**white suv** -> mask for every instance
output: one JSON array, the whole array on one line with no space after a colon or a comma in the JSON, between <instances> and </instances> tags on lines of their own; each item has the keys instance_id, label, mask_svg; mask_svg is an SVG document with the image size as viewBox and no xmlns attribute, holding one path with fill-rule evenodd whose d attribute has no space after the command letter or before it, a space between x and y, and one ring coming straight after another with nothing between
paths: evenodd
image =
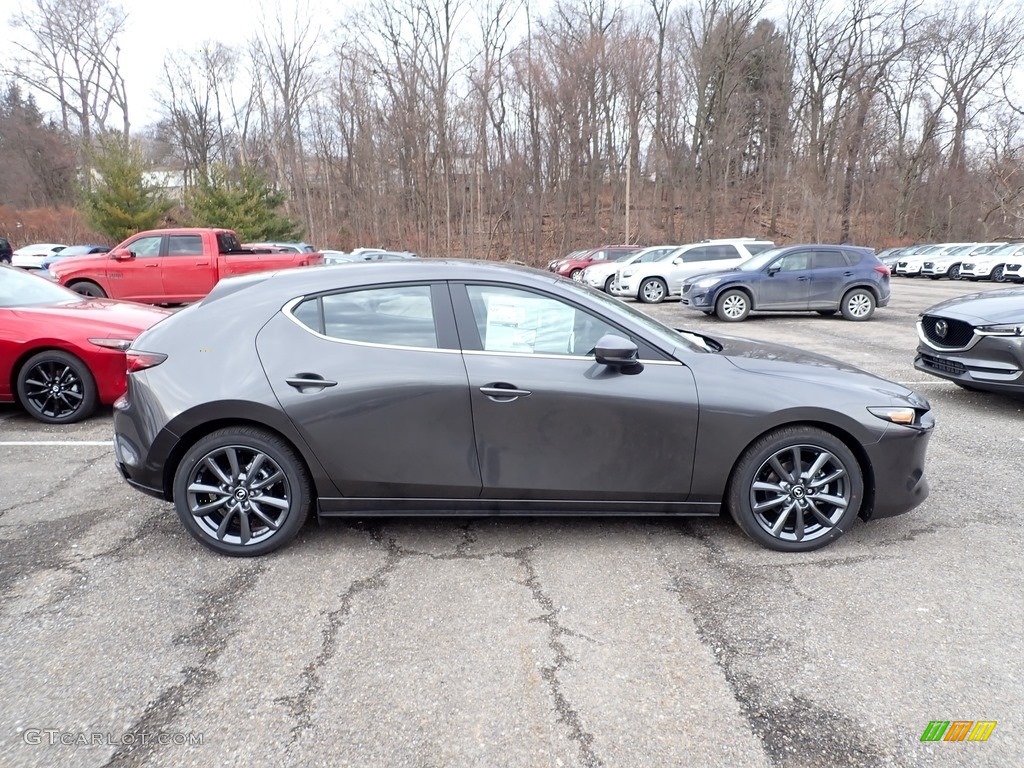
<instances>
[{"instance_id":1,"label":"white suv","mask_svg":"<svg viewBox=\"0 0 1024 768\"><path fill-rule=\"evenodd\" d=\"M580 281L589 286L610 293L610 288L617 270L622 269L631 264L655 262L670 257L680 249L681 245L664 245L651 247L625 255L614 261L595 262L584 269Z\"/></svg>"},{"instance_id":2,"label":"white suv","mask_svg":"<svg viewBox=\"0 0 1024 768\"><path fill-rule=\"evenodd\" d=\"M972 245L971 243L943 243L920 247L911 253L901 254L893 274L905 277L920 276L924 262L945 255L955 248Z\"/></svg>"},{"instance_id":3,"label":"white suv","mask_svg":"<svg viewBox=\"0 0 1024 768\"><path fill-rule=\"evenodd\" d=\"M671 258L649 263L625 266L616 271L610 292L614 296L635 298L644 303L659 303L670 295L681 295L681 285L684 279L700 274L731 269L752 256L775 247L774 242L750 238L707 240L682 246Z\"/></svg>"},{"instance_id":4,"label":"white suv","mask_svg":"<svg viewBox=\"0 0 1024 768\"><path fill-rule=\"evenodd\" d=\"M960 271L960 278L972 281L987 279L997 282L1005 282L1009 278L1007 273L1009 265L1020 262L1024 254L1024 243L1018 242L994 247L983 253L972 253L970 258L965 258Z\"/></svg>"}]
</instances>

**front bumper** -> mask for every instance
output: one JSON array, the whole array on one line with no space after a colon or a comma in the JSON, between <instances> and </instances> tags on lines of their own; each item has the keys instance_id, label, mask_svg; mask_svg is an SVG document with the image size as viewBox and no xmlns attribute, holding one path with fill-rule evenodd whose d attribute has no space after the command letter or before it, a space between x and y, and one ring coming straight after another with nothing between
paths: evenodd
<instances>
[{"instance_id":1,"label":"front bumper","mask_svg":"<svg viewBox=\"0 0 1024 768\"><path fill-rule=\"evenodd\" d=\"M612 275L602 274L596 274L589 270L584 270L582 278L583 283L593 288L599 289L603 289L606 281Z\"/></svg>"},{"instance_id":2,"label":"front bumper","mask_svg":"<svg viewBox=\"0 0 1024 768\"><path fill-rule=\"evenodd\" d=\"M953 351L940 350L920 342L914 362L916 370L972 388L987 391L1024 395L1024 339L1017 337L986 336L981 338L968 349Z\"/></svg>"},{"instance_id":3,"label":"front bumper","mask_svg":"<svg viewBox=\"0 0 1024 768\"><path fill-rule=\"evenodd\" d=\"M925 474L925 461L928 445L934 426L934 418L930 411L923 416L921 428L911 428L890 424L879 443L864 446L870 461L874 478L873 503L869 509L862 510L861 517L866 520L890 517L908 512L922 503L929 495L930 487Z\"/></svg>"},{"instance_id":4,"label":"front bumper","mask_svg":"<svg viewBox=\"0 0 1024 768\"><path fill-rule=\"evenodd\" d=\"M714 309L714 296L712 290L697 288L692 285L683 284L681 288L680 300L682 305L705 311Z\"/></svg>"},{"instance_id":5,"label":"front bumper","mask_svg":"<svg viewBox=\"0 0 1024 768\"><path fill-rule=\"evenodd\" d=\"M612 283L610 289L611 295L619 297L636 297L638 293L638 280L632 277L628 278L616 278Z\"/></svg>"}]
</instances>

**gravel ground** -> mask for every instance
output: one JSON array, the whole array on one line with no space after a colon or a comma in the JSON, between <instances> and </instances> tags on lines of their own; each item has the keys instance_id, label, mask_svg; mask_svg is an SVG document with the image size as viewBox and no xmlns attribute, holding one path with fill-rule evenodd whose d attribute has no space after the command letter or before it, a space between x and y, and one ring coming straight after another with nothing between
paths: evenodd
<instances>
[{"instance_id":1,"label":"gravel ground","mask_svg":"<svg viewBox=\"0 0 1024 768\"><path fill-rule=\"evenodd\" d=\"M185 534L169 505L132 492L113 468L110 413L64 429L38 425L9 405L0 411L0 766L50 766L1007 766L1024 764L1024 579L1019 561L1022 543L1023 403L1001 396L970 393L912 370L916 312L946 297L978 289L961 283L894 280L894 301L868 324L800 315L758 316L730 327L671 302L648 309L671 324L789 343L828 354L912 386L931 400L939 421L930 450L931 498L907 516L858 525L825 551L796 556L760 550L728 520L447 519L312 522L285 551L258 560L236 560L209 554ZM931 720L993 720L999 723L985 743L921 743L920 735Z\"/></svg>"}]
</instances>

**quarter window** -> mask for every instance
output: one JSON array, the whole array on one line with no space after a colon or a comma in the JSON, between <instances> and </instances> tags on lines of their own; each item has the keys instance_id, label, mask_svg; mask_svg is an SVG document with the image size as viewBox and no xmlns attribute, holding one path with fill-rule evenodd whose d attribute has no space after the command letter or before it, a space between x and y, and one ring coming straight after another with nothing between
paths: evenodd
<instances>
[{"instance_id":1,"label":"quarter window","mask_svg":"<svg viewBox=\"0 0 1024 768\"><path fill-rule=\"evenodd\" d=\"M483 350L491 352L568 355L584 357L592 355L597 342L605 333L626 334L591 314L554 298L512 288L472 285L467 288Z\"/></svg>"},{"instance_id":2,"label":"quarter window","mask_svg":"<svg viewBox=\"0 0 1024 768\"><path fill-rule=\"evenodd\" d=\"M332 294L309 300L298 305L292 313L297 320L311 329L335 339L375 344L429 348L438 348L430 286L394 286Z\"/></svg>"}]
</instances>

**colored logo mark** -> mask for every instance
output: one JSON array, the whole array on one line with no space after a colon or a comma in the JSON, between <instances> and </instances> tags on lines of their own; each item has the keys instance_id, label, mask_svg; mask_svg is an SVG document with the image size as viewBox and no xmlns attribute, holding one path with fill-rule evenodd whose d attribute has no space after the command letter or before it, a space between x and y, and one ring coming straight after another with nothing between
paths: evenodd
<instances>
[{"instance_id":1,"label":"colored logo mark","mask_svg":"<svg viewBox=\"0 0 1024 768\"><path fill-rule=\"evenodd\" d=\"M949 741L987 741L997 725L997 721L930 721L926 727L920 739L924 742Z\"/></svg>"}]
</instances>

